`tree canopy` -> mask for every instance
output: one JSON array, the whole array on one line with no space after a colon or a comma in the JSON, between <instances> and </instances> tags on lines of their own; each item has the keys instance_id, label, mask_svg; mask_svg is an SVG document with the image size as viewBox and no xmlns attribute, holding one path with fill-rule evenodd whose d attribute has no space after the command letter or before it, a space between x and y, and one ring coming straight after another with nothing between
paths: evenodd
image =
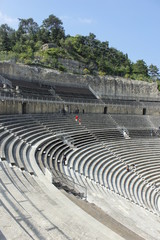
<instances>
[{"instance_id":1,"label":"tree canopy","mask_svg":"<svg viewBox=\"0 0 160 240\"><path fill-rule=\"evenodd\" d=\"M32 18L26 19L19 19L19 25L17 30L13 29L6 24L2 24L0 27L0 60L8 60L13 59L18 62L21 62L25 64L38 64L46 67L57 68L61 70L66 70L59 62L59 58L76 60L84 64L84 74L88 74L111 75L134 79L150 81L159 79L159 71L158 67L152 64L148 67L144 61L145 60L138 60L134 64L128 57L128 55L112 47L109 47L109 43L107 40L103 42L97 39L95 34L90 32L88 36L77 35L73 36L65 35L65 31L63 27L63 22L52 13L48 18L44 19L40 27ZM48 44L49 48L43 48L43 44Z\"/></svg>"}]
</instances>

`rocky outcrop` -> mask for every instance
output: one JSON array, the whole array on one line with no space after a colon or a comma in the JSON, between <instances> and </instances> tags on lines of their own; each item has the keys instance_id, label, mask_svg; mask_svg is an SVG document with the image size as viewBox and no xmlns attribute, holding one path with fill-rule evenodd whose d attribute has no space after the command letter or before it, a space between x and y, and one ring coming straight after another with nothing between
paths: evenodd
<instances>
[{"instance_id":1,"label":"rocky outcrop","mask_svg":"<svg viewBox=\"0 0 160 240\"><path fill-rule=\"evenodd\" d=\"M77 74L83 74L83 70L85 69L85 65L82 63L81 62L69 59L64 59L60 58L59 57L58 62L62 64L67 71L68 72L74 73Z\"/></svg>"},{"instance_id":2,"label":"rocky outcrop","mask_svg":"<svg viewBox=\"0 0 160 240\"><path fill-rule=\"evenodd\" d=\"M134 80L129 79L125 79L118 77L104 76L104 77L85 75L74 74L61 72L54 70L45 68L35 67L20 64L16 64L8 62L0 62L0 74L5 77L19 80L32 81L39 81L45 83L51 82L54 83L76 84L81 85L87 85L91 87L99 96L109 96L144 97L158 97L157 83L150 83Z\"/></svg>"}]
</instances>

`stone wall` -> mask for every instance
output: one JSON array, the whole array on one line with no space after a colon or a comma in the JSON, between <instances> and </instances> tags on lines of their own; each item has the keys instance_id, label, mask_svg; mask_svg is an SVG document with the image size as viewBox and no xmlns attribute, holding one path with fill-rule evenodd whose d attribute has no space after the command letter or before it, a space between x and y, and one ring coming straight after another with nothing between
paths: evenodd
<instances>
[{"instance_id":1,"label":"stone wall","mask_svg":"<svg viewBox=\"0 0 160 240\"><path fill-rule=\"evenodd\" d=\"M89 104L77 104L75 103L71 104L67 104L52 102L54 103L48 102L44 102L34 101L36 102L30 101L24 102L17 100L0 100L0 114L24 114L24 113L28 114L41 113L63 113L63 109L65 109L66 113L70 114L71 113L75 113L77 112L86 114L87 113L99 113L114 114L129 114L142 115L143 113L143 106L139 107L137 107L130 105L112 105L106 104L107 105L101 104L103 105ZM146 107L146 115L160 115L160 108L158 107L155 108L151 106L152 107ZM24 107L25 105L25 109L24 111Z\"/></svg>"},{"instance_id":2,"label":"stone wall","mask_svg":"<svg viewBox=\"0 0 160 240\"><path fill-rule=\"evenodd\" d=\"M64 59L60 58L58 59L59 63L60 63L65 67L67 71L78 74L83 74L83 71L85 67L86 66L78 61L68 59Z\"/></svg>"},{"instance_id":3,"label":"stone wall","mask_svg":"<svg viewBox=\"0 0 160 240\"><path fill-rule=\"evenodd\" d=\"M6 100L0 100L0 114L21 114L22 112L22 103L18 101Z\"/></svg>"},{"instance_id":4,"label":"stone wall","mask_svg":"<svg viewBox=\"0 0 160 240\"><path fill-rule=\"evenodd\" d=\"M6 77L10 78L14 78L20 80L22 79L28 81L34 81L58 83L66 83L71 84L88 85L100 96L111 96L142 97L158 97L157 83L149 83L135 80L125 79L118 77L114 77L108 76L102 77L94 76L63 73L55 70L37 67L32 67L24 65L5 62L0 62L0 74Z\"/></svg>"}]
</instances>

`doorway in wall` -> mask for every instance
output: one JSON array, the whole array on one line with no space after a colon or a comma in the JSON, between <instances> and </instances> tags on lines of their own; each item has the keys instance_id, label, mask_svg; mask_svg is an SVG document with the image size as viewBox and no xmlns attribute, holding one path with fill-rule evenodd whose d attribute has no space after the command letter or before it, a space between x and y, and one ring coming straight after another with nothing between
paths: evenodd
<instances>
[{"instance_id":1,"label":"doorway in wall","mask_svg":"<svg viewBox=\"0 0 160 240\"><path fill-rule=\"evenodd\" d=\"M104 110L104 114L107 114L107 107L105 105Z\"/></svg>"},{"instance_id":2,"label":"doorway in wall","mask_svg":"<svg viewBox=\"0 0 160 240\"><path fill-rule=\"evenodd\" d=\"M26 114L26 102L25 102L23 103L22 104L22 114Z\"/></svg>"},{"instance_id":3,"label":"doorway in wall","mask_svg":"<svg viewBox=\"0 0 160 240\"><path fill-rule=\"evenodd\" d=\"M146 115L146 108L143 108L143 115Z\"/></svg>"}]
</instances>

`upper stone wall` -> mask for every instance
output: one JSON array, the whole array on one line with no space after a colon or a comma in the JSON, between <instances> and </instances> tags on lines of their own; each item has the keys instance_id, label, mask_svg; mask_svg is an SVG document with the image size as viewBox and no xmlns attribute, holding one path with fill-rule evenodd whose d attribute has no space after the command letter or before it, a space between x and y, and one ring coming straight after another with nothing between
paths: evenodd
<instances>
[{"instance_id":1,"label":"upper stone wall","mask_svg":"<svg viewBox=\"0 0 160 240\"><path fill-rule=\"evenodd\" d=\"M83 74L83 71L85 67L85 65L78 61L73 60L69 59L64 59L60 58L58 59L59 63L61 63L67 70L68 71L75 74Z\"/></svg>"},{"instance_id":2,"label":"upper stone wall","mask_svg":"<svg viewBox=\"0 0 160 240\"><path fill-rule=\"evenodd\" d=\"M90 86L97 94L99 96L113 96L146 97L158 97L159 92L158 92L156 83L149 83L135 80L125 79L119 77L115 77L107 76L103 77L84 75L73 74L65 73L50 69L37 67L32 67L20 64L15 64L7 62L0 62L0 74L6 77L19 80L34 81L40 81L44 83L46 82L59 83L81 84Z\"/></svg>"}]
</instances>

